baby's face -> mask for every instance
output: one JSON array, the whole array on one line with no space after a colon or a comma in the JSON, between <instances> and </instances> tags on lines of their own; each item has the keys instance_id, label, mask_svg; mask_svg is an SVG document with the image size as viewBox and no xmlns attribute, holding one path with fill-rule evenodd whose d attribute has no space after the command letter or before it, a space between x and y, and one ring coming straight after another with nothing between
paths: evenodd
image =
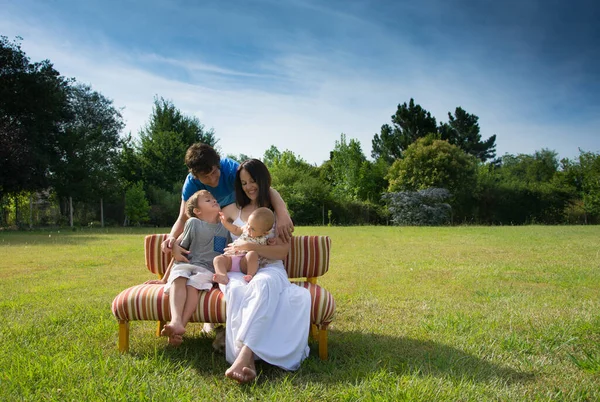
<instances>
[{"instance_id":1,"label":"baby's face","mask_svg":"<svg viewBox=\"0 0 600 402\"><path fill-rule=\"evenodd\" d=\"M271 228L265 228L265 224L253 215L251 215L248 220L247 227L247 231L249 236L253 238L258 237L264 236L268 233Z\"/></svg>"}]
</instances>

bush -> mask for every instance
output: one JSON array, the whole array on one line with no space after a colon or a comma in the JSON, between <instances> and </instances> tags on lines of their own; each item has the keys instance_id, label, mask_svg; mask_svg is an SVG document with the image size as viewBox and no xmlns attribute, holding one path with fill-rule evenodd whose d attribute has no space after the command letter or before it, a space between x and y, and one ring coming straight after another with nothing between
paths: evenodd
<instances>
[{"instance_id":1,"label":"bush","mask_svg":"<svg viewBox=\"0 0 600 402\"><path fill-rule=\"evenodd\" d=\"M391 214L392 222L397 225L415 225L419 226L423 225L432 226L446 224L450 222L452 209L446 201L452 196L447 189L439 188L430 188L425 190L396 192L386 194L382 197L388 202L388 207Z\"/></svg>"}]
</instances>

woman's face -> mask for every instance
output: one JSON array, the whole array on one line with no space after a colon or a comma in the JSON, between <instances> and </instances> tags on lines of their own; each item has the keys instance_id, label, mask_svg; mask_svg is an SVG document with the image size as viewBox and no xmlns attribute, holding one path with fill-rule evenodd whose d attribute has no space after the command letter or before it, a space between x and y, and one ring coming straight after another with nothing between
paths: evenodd
<instances>
[{"instance_id":1,"label":"woman's face","mask_svg":"<svg viewBox=\"0 0 600 402\"><path fill-rule=\"evenodd\" d=\"M247 170L243 169L240 172L240 179L243 190L250 200L255 201L257 198L259 193L259 189L258 185L250 175Z\"/></svg>"}]
</instances>

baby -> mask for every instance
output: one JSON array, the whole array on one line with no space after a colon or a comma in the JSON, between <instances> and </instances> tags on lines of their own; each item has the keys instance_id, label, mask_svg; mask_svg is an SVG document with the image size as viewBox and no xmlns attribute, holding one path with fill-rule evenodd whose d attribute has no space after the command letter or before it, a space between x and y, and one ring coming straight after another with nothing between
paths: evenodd
<instances>
[{"instance_id":1,"label":"baby","mask_svg":"<svg viewBox=\"0 0 600 402\"><path fill-rule=\"evenodd\" d=\"M271 238L267 238L274 224L274 214L270 209L262 207L257 209L249 216L247 224L241 227L227 221L223 214L220 215L221 221L224 227L230 231L233 235L240 237L233 242L234 246L238 242L250 242L261 245L274 244L275 239ZM245 274L244 278L248 283L256 274L259 267L263 267L268 264L270 260L260 257L256 251L248 251L239 253L227 253L215 257L213 263L215 270L213 281L222 284L226 284L230 281L226 272L241 272Z\"/></svg>"}]
</instances>

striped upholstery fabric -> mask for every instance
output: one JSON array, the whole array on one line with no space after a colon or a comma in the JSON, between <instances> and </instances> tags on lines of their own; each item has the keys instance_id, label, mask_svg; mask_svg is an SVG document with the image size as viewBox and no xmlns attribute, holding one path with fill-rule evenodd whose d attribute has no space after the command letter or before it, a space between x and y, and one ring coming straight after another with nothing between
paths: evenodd
<instances>
[{"instance_id":1,"label":"striped upholstery fabric","mask_svg":"<svg viewBox=\"0 0 600 402\"><path fill-rule=\"evenodd\" d=\"M326 326L333 321L335 313L335 302L333 297L330 292L318 285L312 284L308 282L292 282L307 289L308 289L311 295L311 304L312 308L311 315L311 323L320 326Z\"/></svg>"},{"instance_id":2,"label":"striped upholstery fabric","mask_svg":"<svg viewBox=\"0 0 600 402\"><path fill-rule=\"evenodd\" d=\"M164 294L164 286L153 284L142 284L127 289L123 291L113 300L112 307L112 311L117 320L133 321L138 320L167 321L171 320L169 308L169 299L168 295ZM199 322L207 322L218 323L225 322L226 316L226 310L225 301L222 292L216 288L208 292L200 292L199 307L192 317L192 321Z\"/></svg>"},{"instance_id":3,"label":"striped upholstery fabric","mask_svg":"<svg viewBox=\"0 0 600 402\"><path fill-rule=\"evenodd\" d=\"M331 244L330 238L326 236L300 236L293 237L290 251L284 262L289 278L318 277L323 275L328 271L329 265L329 255Z\"/></svg>"},{"instance_id":4,"label":"striped upholstery fabric","mask_svg":"<svg viewBox=\"0 0 600 402\"><path fill-rule=\"evenodd\" d=\"M155 234L153 235L149 235L145 237L145 260L146 266L149 271L162 277L167 268L171 258L171 253L163 253L161 249L161 244L168 236L168 234Z\"/></svg>"}]
</instances>

